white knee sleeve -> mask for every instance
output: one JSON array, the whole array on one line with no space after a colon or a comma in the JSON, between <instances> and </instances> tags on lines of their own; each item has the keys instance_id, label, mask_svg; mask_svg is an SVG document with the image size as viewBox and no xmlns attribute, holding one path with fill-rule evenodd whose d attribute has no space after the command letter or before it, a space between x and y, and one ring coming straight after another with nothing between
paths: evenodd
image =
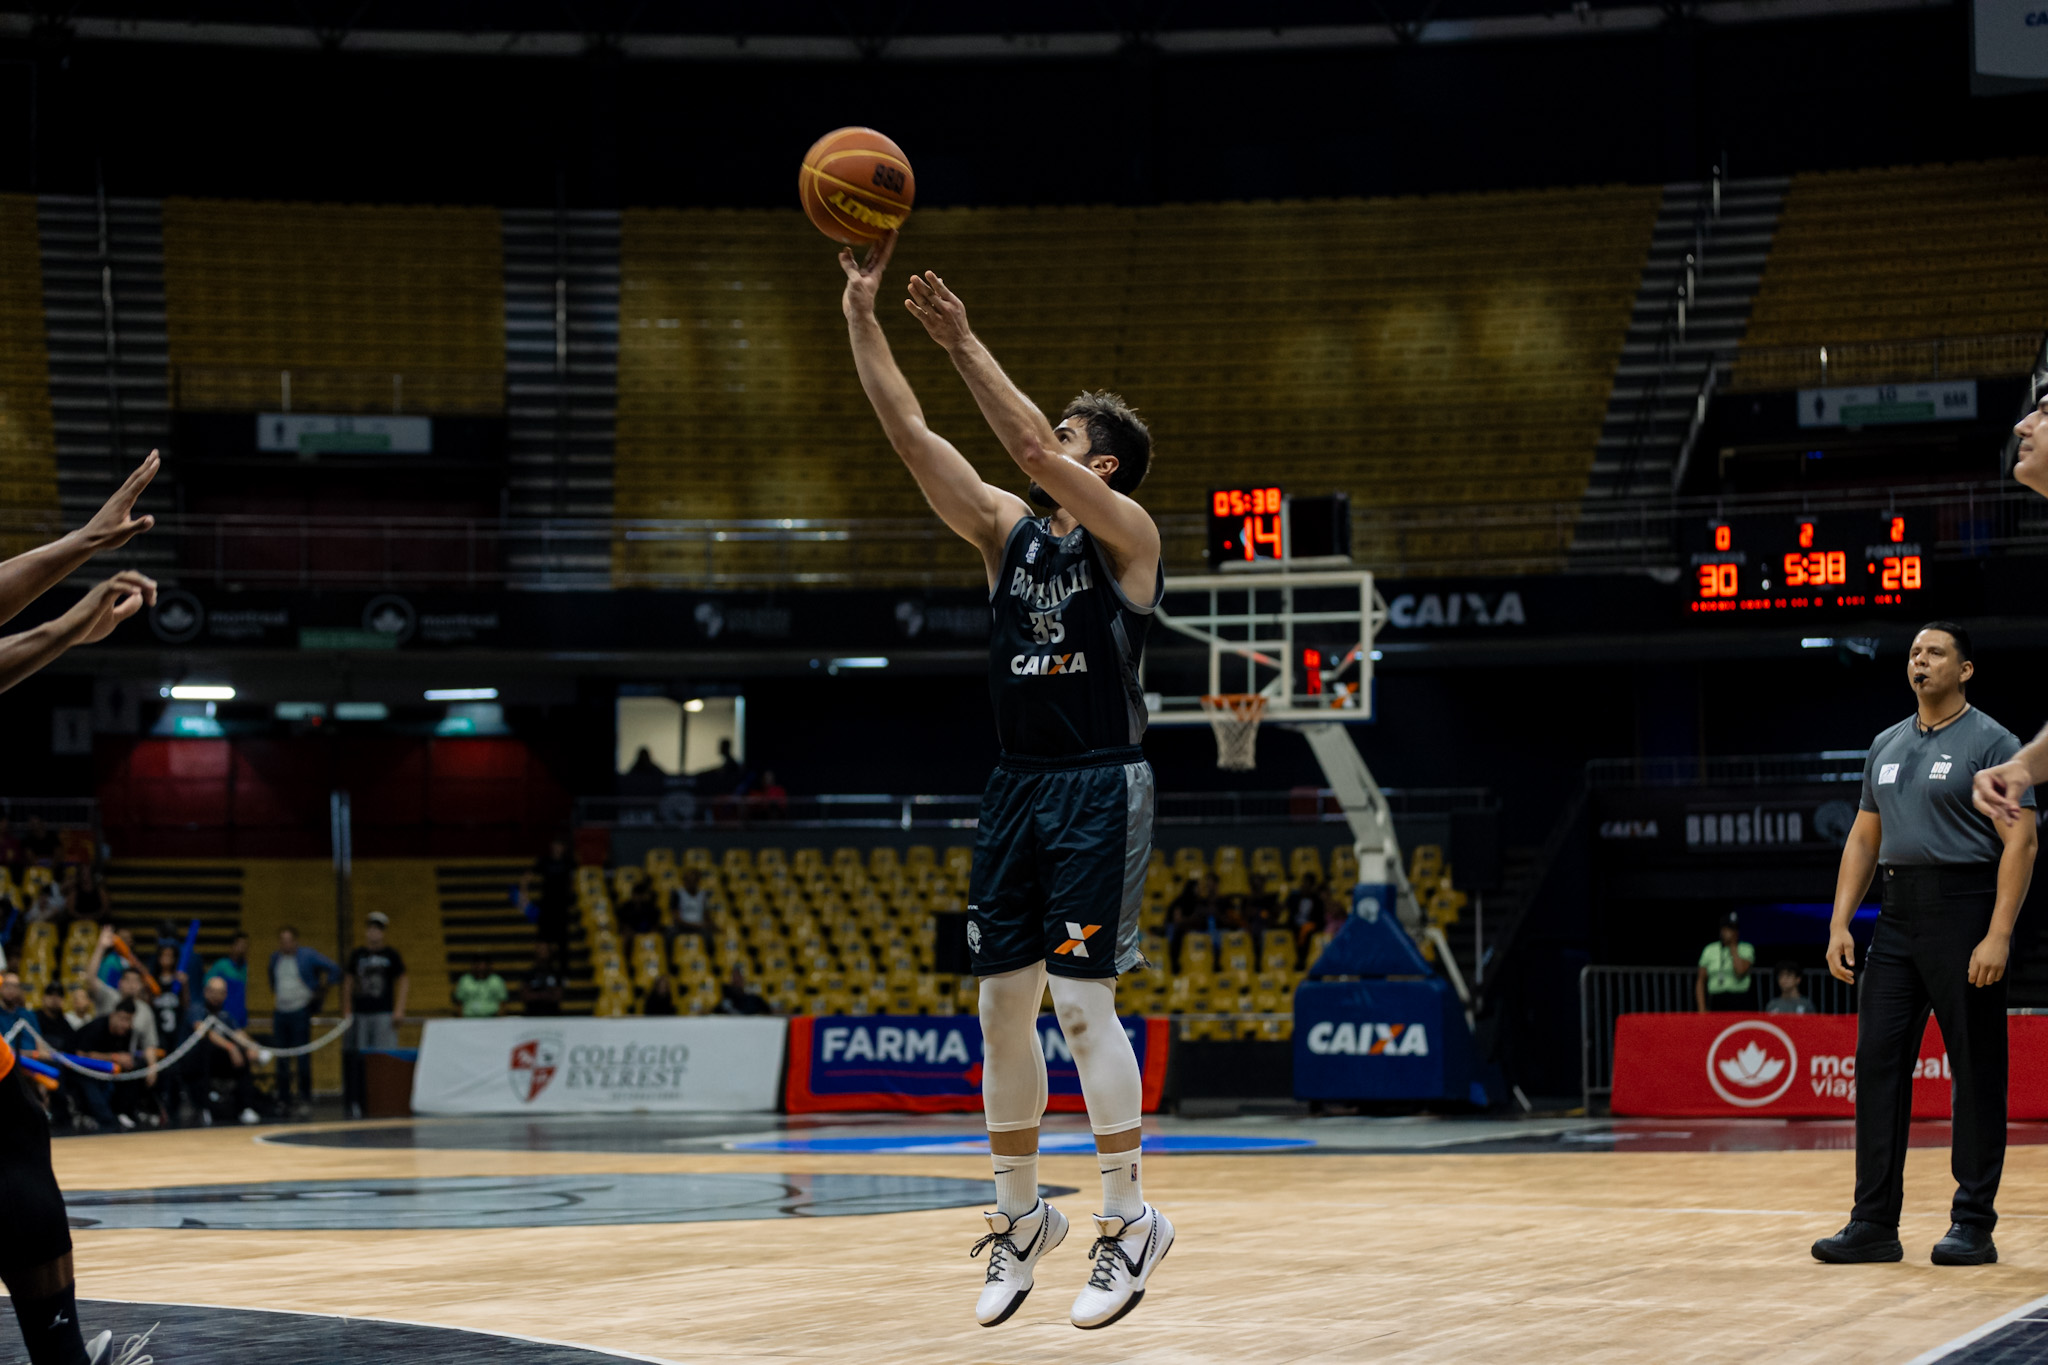
<instances>
[{"instance_id":1,"label":"white knee sleeve","mask_svg":"<svg viewBox=\"0 0 2048 1365\"><path fill-rule=\"evenodd\" d=\"M979 980L978 1009L984 1045L982 1086L986 1127L992 1133L1037 1127L1045 1110L1048 1090L1046 1067L1036 1022L1047 979L1043 962Z\"/></svg>"},{"instance_id":2,"label":"white knee sleeve","mask_svg":"<svg viewBox=\"0 0 2048 1365\"><path fill-rule=\"evenodd\" d=\"M1136 1056L1115 1010L1116 979L1078 979L1054 975L1050 979L1051 994L1066 1042L1076 1064L1093 1131L1097 1135L1119 1134L1142 1124L1142 1084Z\"/></svg>"}]
</instances>

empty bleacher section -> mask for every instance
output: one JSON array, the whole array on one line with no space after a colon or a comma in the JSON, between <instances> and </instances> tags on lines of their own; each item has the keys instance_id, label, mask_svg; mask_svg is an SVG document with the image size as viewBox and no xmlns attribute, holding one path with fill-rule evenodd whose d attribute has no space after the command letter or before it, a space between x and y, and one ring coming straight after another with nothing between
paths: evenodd
<instances>
[{"instance_id":1,"label":"empty bleacher section","mask_svg":"<svg viewBox=\"0 0 2048 1365\"><path fill-rule=\"evenodd\" d=\"M240 202L173 198L163 202L163 269L174 402L184 410L374 412L493 414L504 412L504 307L499 216L495 209Z\"/></svg>"},{"instance_id":2,"label":"empty bleacher section","mask_svg":"<svg viewBox=\"0 0 2048 1365\"><path fill-rule=\"evenodd\" d=\"M1731 385L1752 390L1926 379L2021 375L2029 369L2048 323L2048 237L2040 229L2048 210L2048 159L2020 160L1805 174L1793 177Z\"/></svg>"},{"instance_id":3,"label":"empty bleacher section","mask_svg":"<svg viewBox=\"0 0 2048 1365\"><path fill-rule=\"evenodd\" d=\"M1119 388L1152 421L1159 457L1144 499L1157 512L1195 512L1213 484L1272 479L1301 494L1350 489L1359 508L1360 557L1377 562L1457 548L1408 540L1524 536L1533 567L1558 562L1557 530L1413 532L1393 508L1579 498L1585 487L1660 196L1656 188L1600 188L1422 199L1081 209L921 211L898 251L880 316L935 429L953 438L991 481L1019 483L948 362L895 301L908 270L938 268L966 301L975 327L1027 392L1053 410L1083 386ZM627 517L799 519L927 515L874 423L849 361L830 246L796 213L629 210L622 228L616 507ZM971 551L875 534L806 548L824 576L856 569L917 579L979 576ZM702 548L627 534L614 543L614 580L623 585L702 573ZM781 545L722 549L725 572L773 566ZM1192 538L1168 544L1169 563L1193 564L1201 550ZM1513 441L1502 439L1502 412L1512 412Z\"/></svg>"},{"instance_id":4,"label":"empty bleacher section","mask_svg":"<svg viewBox=\"0 0 2048 1365\"><path fill-rule=\"evenodd\" d=\"M492 966L516 993L505 1012L519 1012L517 991L535 956L535 926L523 916L512 894L532 868L532 863L502 859L443 859L434 863L435 893L441 919L444 947L439 959L451 984L468 970L478 953L489 956ZM572 922L570 962L565 969L564 1013L589 1013L595 992L590 987L590 964ZM452 1008L421 997L424 1009Z\"/></svg>"},{"instance_id":5,"label":"empty bleacher section","mask_svg":"<svg viewBox=\"0 0 2048 1365\"><path fill-rule=\"evenodd\" d=\"M667 978L680 1013L706 1013L717 1007L721 984L736 967L777 1012L797 1014L953 1014L976 1009L976 978L935 970L935 915L964 911L971 850L914 844L906 849L738 848L650 848L642 865L579 869L579 918L595 964L596 1014L613 1016L640 1012L655 978ZM1320 933L1302 939L1288 929L1198 928L1186 935L1175 972L1168 937L1169 907L1192 880L1214 873L1219 905L1294 888L1310 873L1327 880L1346 904L1358 874L1351 849L1308 846L1155 850L1147 874L1142 922L1148 966L1121 979L1118 1007L1126 1013L1284 1016L1291 1012L1292 990L1323 945ZM621 905L642 886L650 886L663 914L686 868L697 869L709 906L707 938L672 930L634 935L621 928ZM1411 873L1432 923L1457 925L1463 902L1436 847L1418 848ZM1285 1017L1189 1020L1189 1037L1289 1037Z\"/></svg>"},{"instance_id":6,"label":"empty bleacher section","mask_svg":"<svg viewBox=\"0 0 2048 1365\"><path fill-rule=\"evenodd\" d=\"M0 555L12 555L48 539L56 531L58 502L39 244L33 198L0 194L0 519Z\"/></svg>"}]
</instances>

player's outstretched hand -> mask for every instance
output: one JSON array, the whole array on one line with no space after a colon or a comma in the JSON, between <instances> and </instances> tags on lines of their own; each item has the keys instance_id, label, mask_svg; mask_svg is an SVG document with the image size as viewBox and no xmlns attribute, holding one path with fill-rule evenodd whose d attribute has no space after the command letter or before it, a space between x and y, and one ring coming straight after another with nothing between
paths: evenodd
<instances>
[{"instance_id":1,"label":"player's outstretched hand","mask_svg":"<svg viewBox=\"0 0 2048 1365\"><path fill-rule=\"evenodd\" d=\"M146 604L155 604L158 587L153 580L135 570L125 570L96 585L66 614L85 627L79 643L93 643L105 638L118 624L134 615Z\"/></svg>"},{"instance_id":2,"label":"player's outstretched hand","mask_svg":"<svg viewBox=\"0 0 2048 1365\"><path fill-rule=\"evenodd\" d=\"M161 465L160 453L153 449L145 460L109 498L83 529L84 540L93 552L119 547L137 535L154 527L154 517L150 515L135 516L133 509L139 497L156 475Z\"/></svg>"},{"instance_id":3,"label":"player's outstretched hand","mask_svg":"<svg viewBox=\"0 0 2048 1365\"><path fill-rule=\"evenodd\" d=\"M2002 824L2009 825L2020 818L2024 809L2020 804L2021 798L2034 783L2026 764L2013 760L1977 772L1973 780L1973 803L1980 812Z\"/></svg>"},{"instance_id":4,"label":"player's outstretched hand","mask_svg":"<svg viewBox=\"0 0 2048 1365\"><path fill-rule=\"evenodd\" d=\"M842 298L843 311L849 319L862 313L871 314L883 272L894 250L898 235L893 229L868 250L864 258L858 259L850 248L841 250L838 259L848 280Z\"/></svg>"},{"instance_id":5,"label":"player's outstretched hand","mask_svg":"<svg viewBox=\"0 0 2048 1365\"><path fill-rule=\"evenodd\" d=\"M926 271L922 276L914 275L909 278L906 307L924 326L934 340L950 352L971 337L964 303L951 292L936 272Z\"/></svg>"}]
</instances>

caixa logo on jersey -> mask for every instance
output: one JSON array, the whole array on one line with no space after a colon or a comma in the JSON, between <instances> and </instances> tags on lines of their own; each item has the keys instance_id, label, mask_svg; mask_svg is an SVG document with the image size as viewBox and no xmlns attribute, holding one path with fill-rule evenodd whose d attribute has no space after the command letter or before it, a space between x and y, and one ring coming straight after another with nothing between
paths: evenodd
<instances>
[{"instance_id":1,"label":"caixa logo on jersey","mask_svg":"<svg viewBox=\"0 0 2048 1365\"><path fill-rule=\"evenodd\" d=\"M1050 676L1062 674L1075 674L1088 672L1088 665L1083 651L1060 654L1030 655L1019 654L1013 657L1010 666L1013 674L1021 676Z\"/></svg>"},{"instance_id":2,"label":"caixa logo on jersey","mask_svg":"<svg viewBox=\"0 0 2048 1365\"><path fill-rule=\"evenodd\" d=\"M1306 1043L1310 1052L1321 1055L1420 1057L1429 1055L1429 1040L1426 1026L1421 1022L1393 1023L1326 1020L1315 1025L1307 1032Z\"/></svg>"}]
</instances>

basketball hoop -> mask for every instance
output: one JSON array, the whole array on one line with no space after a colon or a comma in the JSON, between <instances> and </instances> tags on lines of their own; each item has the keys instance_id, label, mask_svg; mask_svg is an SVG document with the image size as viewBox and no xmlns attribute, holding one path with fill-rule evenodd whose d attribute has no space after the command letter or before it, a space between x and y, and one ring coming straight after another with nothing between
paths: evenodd
<instances>
[{"instance_id":1,"label":"basketball hoop","mask_svg":"<svg viewBox=\"0 0 2048 1365\"><path fill-rule=\"evenodd\" d=\"M1217 767L1226 770L1255 770L1256 736L1268 700L1264 695L1244 693L1202 695L1200 704L1216 737L1218 754Z\"/></svg>"}]
</instances>

